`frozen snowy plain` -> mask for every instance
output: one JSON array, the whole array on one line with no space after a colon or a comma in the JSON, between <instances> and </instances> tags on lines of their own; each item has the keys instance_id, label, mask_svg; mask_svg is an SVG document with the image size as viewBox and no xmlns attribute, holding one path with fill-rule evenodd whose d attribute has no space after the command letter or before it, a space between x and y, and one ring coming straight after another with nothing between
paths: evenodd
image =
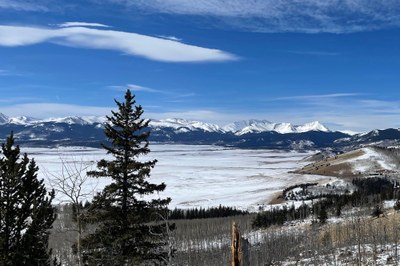
<instances>
[{"instance_id":1,"label":"frozen snowy plain","mask_svg":"<svg viewBox=\"0 0 400 266\"><path fill-rule=\"evenodd\" d=\"M302 162L303 158L312 154L313 152L302 153L293 151L259 150L250 150L204 145L166 145L152 144L150 153L145 159L157 159L158 163L152 171L150 181L156 183L164 182L168 185L166 191L160 194L161 198L167 196L173 198L170 207L188 208L217 206L221 204L227 206L232 206L242 209L257 210L259 205L265 205L284 188L291 185L308 182L319 182L323 183L334 178L314 175L303 175L288 173L290 171L304 166L308 162ZM45 179L47 184L54 175L62 175L62 160L71 165L79 165L83 163L90 165L95 169L95 161L108 157L102 149L74 147L50 148L24 148L22 151L27 153L30 158L34 158L40 168L39 177ZM85 191L99 191L111 181L107 178L91 178L85 185ZM65 202L66 198L59 193L56 197L56 202Z\"/></svg>"}]
</instances>

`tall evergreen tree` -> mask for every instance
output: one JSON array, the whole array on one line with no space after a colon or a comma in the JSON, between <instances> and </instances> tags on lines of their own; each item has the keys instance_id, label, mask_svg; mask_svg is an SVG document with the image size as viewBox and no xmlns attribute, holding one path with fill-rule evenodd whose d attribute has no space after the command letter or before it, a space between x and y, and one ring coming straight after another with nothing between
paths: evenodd
<instances>
[{"instance_id":1,"label":"tall evergreen tree","mask_svg":"<svg viewBox=\"0 0 400 266\"><path fill-rule=\"evenodd\" d=\"M21 159L19 146L14 146L14 141L13 134L7 138L6 144L2 144L2 152L3 156L0 160L0 265L51 265L50 254L48 247L48 239L49 231L55 219L55 209L51 204L54 197L54 191L47 192L42 180L38 180L37 176L38 168L34 160L29 160L25 153Z\"/></svg>"},{"instance_id":2,"label":"tall evergreen tree","mask_svg":"<svg viewBox=\"0 0 400 266\"><path fill-rule=\"evenodd\" d=\"M150 199L143 196L161 192L166 188L165 184L154 184L147 181L151 170L156 165L156 160L145 161L138 158L149 153L149 131L147 131L149 120L142 119L143 110L141 106L137 106L133 95L127 89L124 102L115 101L118 107L118 111L112 111L112 115L107 117L107 121L105 125L105 134L111 145L102 145L108 154L112 156L112 160L101 160L98 164L98 171L89 172L89 175L100 177L111 177L112 183L105 187L103 191L95 196L91 209L92 218L97 222L98 228L95 232L84 239L83 244L89 263L100 260L107 265L137 265L145 261L157 261L161 262L166 260L167 252L162 248L166 246L167 237L165 231L166 223L154 220L167 208L171 198L161 199Z\"/></svg>"}]
</instances>

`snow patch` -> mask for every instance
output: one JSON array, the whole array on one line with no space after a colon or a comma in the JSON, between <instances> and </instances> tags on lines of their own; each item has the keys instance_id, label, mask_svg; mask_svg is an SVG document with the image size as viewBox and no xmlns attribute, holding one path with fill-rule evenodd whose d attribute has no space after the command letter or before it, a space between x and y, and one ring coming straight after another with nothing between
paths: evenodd
<instances>
[{"instance_id":1,"label":"snow patch","mask_svg":"<svg viewBox=\"0 0 400 266\"><path fill-rule=\"evenodd\" d=\"M149 125L153 128L172 128L176 130L178 131L176 132L185 132L201 130L207 132L223 132L223 130L217 125L206 123L205 123L198 121L189 121L184 119L174 118L170 118L172 119L158 120L151 120Z\"/></svg>"},{"instance_id":2,"label":"snow patch","mask_svg":"<svg viewBox=\"0 0 400 266\"><path fill-rule=\"evenodd\" d=\"M352 164L353 170L354 172L358 172L365 173L369 171L375 171L376 169L376 165L382 169L387 170L396 170L396 167L397 168L395 164L389 163L389 159L386 155L381 154L370 147L360 149L363 153L364 154L356 158L351 159L346 162L348 162Z\"/></svg>"}]
</instances>

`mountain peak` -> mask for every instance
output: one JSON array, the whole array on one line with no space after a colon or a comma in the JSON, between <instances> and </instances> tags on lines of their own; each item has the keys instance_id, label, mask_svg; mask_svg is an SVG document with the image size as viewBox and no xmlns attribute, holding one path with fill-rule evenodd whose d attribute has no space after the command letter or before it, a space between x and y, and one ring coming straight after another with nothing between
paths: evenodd
<instances>
[{"instance_id":1,"label":"mountain peak","mask_svg":"<svg viewBox=\"0 0 400 266\"><path fill-rule=\"evenodd\" d=\"M9 117L8 117L2 113L0 113L0 124L3 124L8 123L9 119Z\"/></svg>"},{"instance_id":2,"label":"mountain peak","mask_svg":"<svg viewBox=\"0 0 400 266\"><path fill-rule=\"evenodd\" d=\"M222 127L226 131L235 133L237 135L241 135L249 133L258 133L271 131L276 132L281 134L294 133L302 133L306 132L313 131L329 132L330 130L318 121L307 123L303 125L293 125L290 123L274 123L267 120L250 120L246 121L235 122Z\"/></svg>"},{"instance_id":3,"label":"mountain peak","mask_svg":"<svg viewBox=\"0 0 400 266\"><path fill-rule=\"evenodd\" d=\"M223 128L224 131L240 134L244 134L254 132L270 131L272 129L271 125L274 124L267 120L260 120L252 119L250 120L246 120L234 122L226 125Z\"/></svg>"},{"instance_id":4,"label":"mountain peak","mask_svg":"<svg viewBox=\"0 0 400 266\"><path fill-rule=\"evenodd\" d=\"M29 124L35 121L35 119L31 117L21 116L19 117L13 117L8 119L8 123L12 124L23 125Z\"/></svg>"},{"instance_id":5,"label":"mountain peak","mask_svg":"<svg viewBox=\"0 0 400 266\"><path fill-rule=\"evenodd\" d=\"M51 118L43 120L41 121L44 122L63 123L70 124L89 125L97 123L104 123L106 119L104 118L106 117L86 116L81 116L83 117L77 116L66 116L68 117L55 118Z\"/></svg>"},{"instance_id":6,"label":"mountain peak","mask_svg":"<svg viewBox=\"0 0 400 266\"><path fill-rule=\"evenodd\" d=\"M330 130L325 126L318 121L312 121L314 122L307 123L303 125L297 127L297 132L302 133L300 132L316 131L329 132Z\"/></svg>"},{"instance_id":7,"label":"mountain peak","mask_svg":"<svg viewBox=\"0 0 400 266\"><path fill-rule=\"evenodd\" d=\"M163 127L172 128L178 131L179 132L184 132L191 131L200 130L208 132L220 132L222 131L220 127L218 125L206 123L198 121L189 121L185 119L177 118L167 118L169 119L157 120L151 120L150 122L150 126L154 128L161 128Z\"/></svg>"}]
</instances>

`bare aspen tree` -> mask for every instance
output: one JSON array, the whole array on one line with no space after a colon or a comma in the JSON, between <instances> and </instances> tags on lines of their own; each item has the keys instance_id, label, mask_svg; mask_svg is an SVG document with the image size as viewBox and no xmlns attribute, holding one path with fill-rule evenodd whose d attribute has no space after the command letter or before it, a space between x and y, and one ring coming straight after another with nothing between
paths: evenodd
<instances>
[{"instance_id":1,"label":"bare aspen tree","mask_svg":"<svg viewBox=\"0 0 400 266\"><path fill-rule=\"evenodd\" d=\"M91 168L93 164L90 162L86 162L82 159L76 160L72 157L70 161L60 157L61 165L61 172L53 173L45 170L45 174L51 187L63 198L62 203L68 203L72 204L73 210L73 216L76 228L72 229L77 233L76 242L76 248L78 259L78 266L82 266L82 255L81 244L83 233L83 219L84 212L82 203L92 198L95 192L98 182L92 183L92 179L86 174Z\"/></svg>"},{"instance_id":2,"label":"bare aspen tree","mask_svg":"<svg viewBox=\"0 0 400 266\"><path fill-rule=\"evenodd\" d=\"M399 228L398 227L397 222L393 217L392 219L392 227L394 243L394 254L395 262L399 261L398 260L398 232Z\"/></svg>"},{"instance_id":3,"label":"bare aspen tree","mask_svg":"<svg viewBox=\"0 0 400 266\"><path fill-rule=\"evenodd\" d=\"M154 220L156 221L158 220L162 222L164 229L160 234L160 232L156 232L151 228L153 227L149 227L150 233L151 235L165 236L162 238L166 239L165 244L163 248L166 252L166 256L161 258L165 265L172 265L173 257L176 250L175 245L175 239L173 234L175 228L175 224L171 222L169 218L170 216L170 211L169 209L165 209L165 210L153 213L156 217Z\"/></svg>"}]
</instances>

